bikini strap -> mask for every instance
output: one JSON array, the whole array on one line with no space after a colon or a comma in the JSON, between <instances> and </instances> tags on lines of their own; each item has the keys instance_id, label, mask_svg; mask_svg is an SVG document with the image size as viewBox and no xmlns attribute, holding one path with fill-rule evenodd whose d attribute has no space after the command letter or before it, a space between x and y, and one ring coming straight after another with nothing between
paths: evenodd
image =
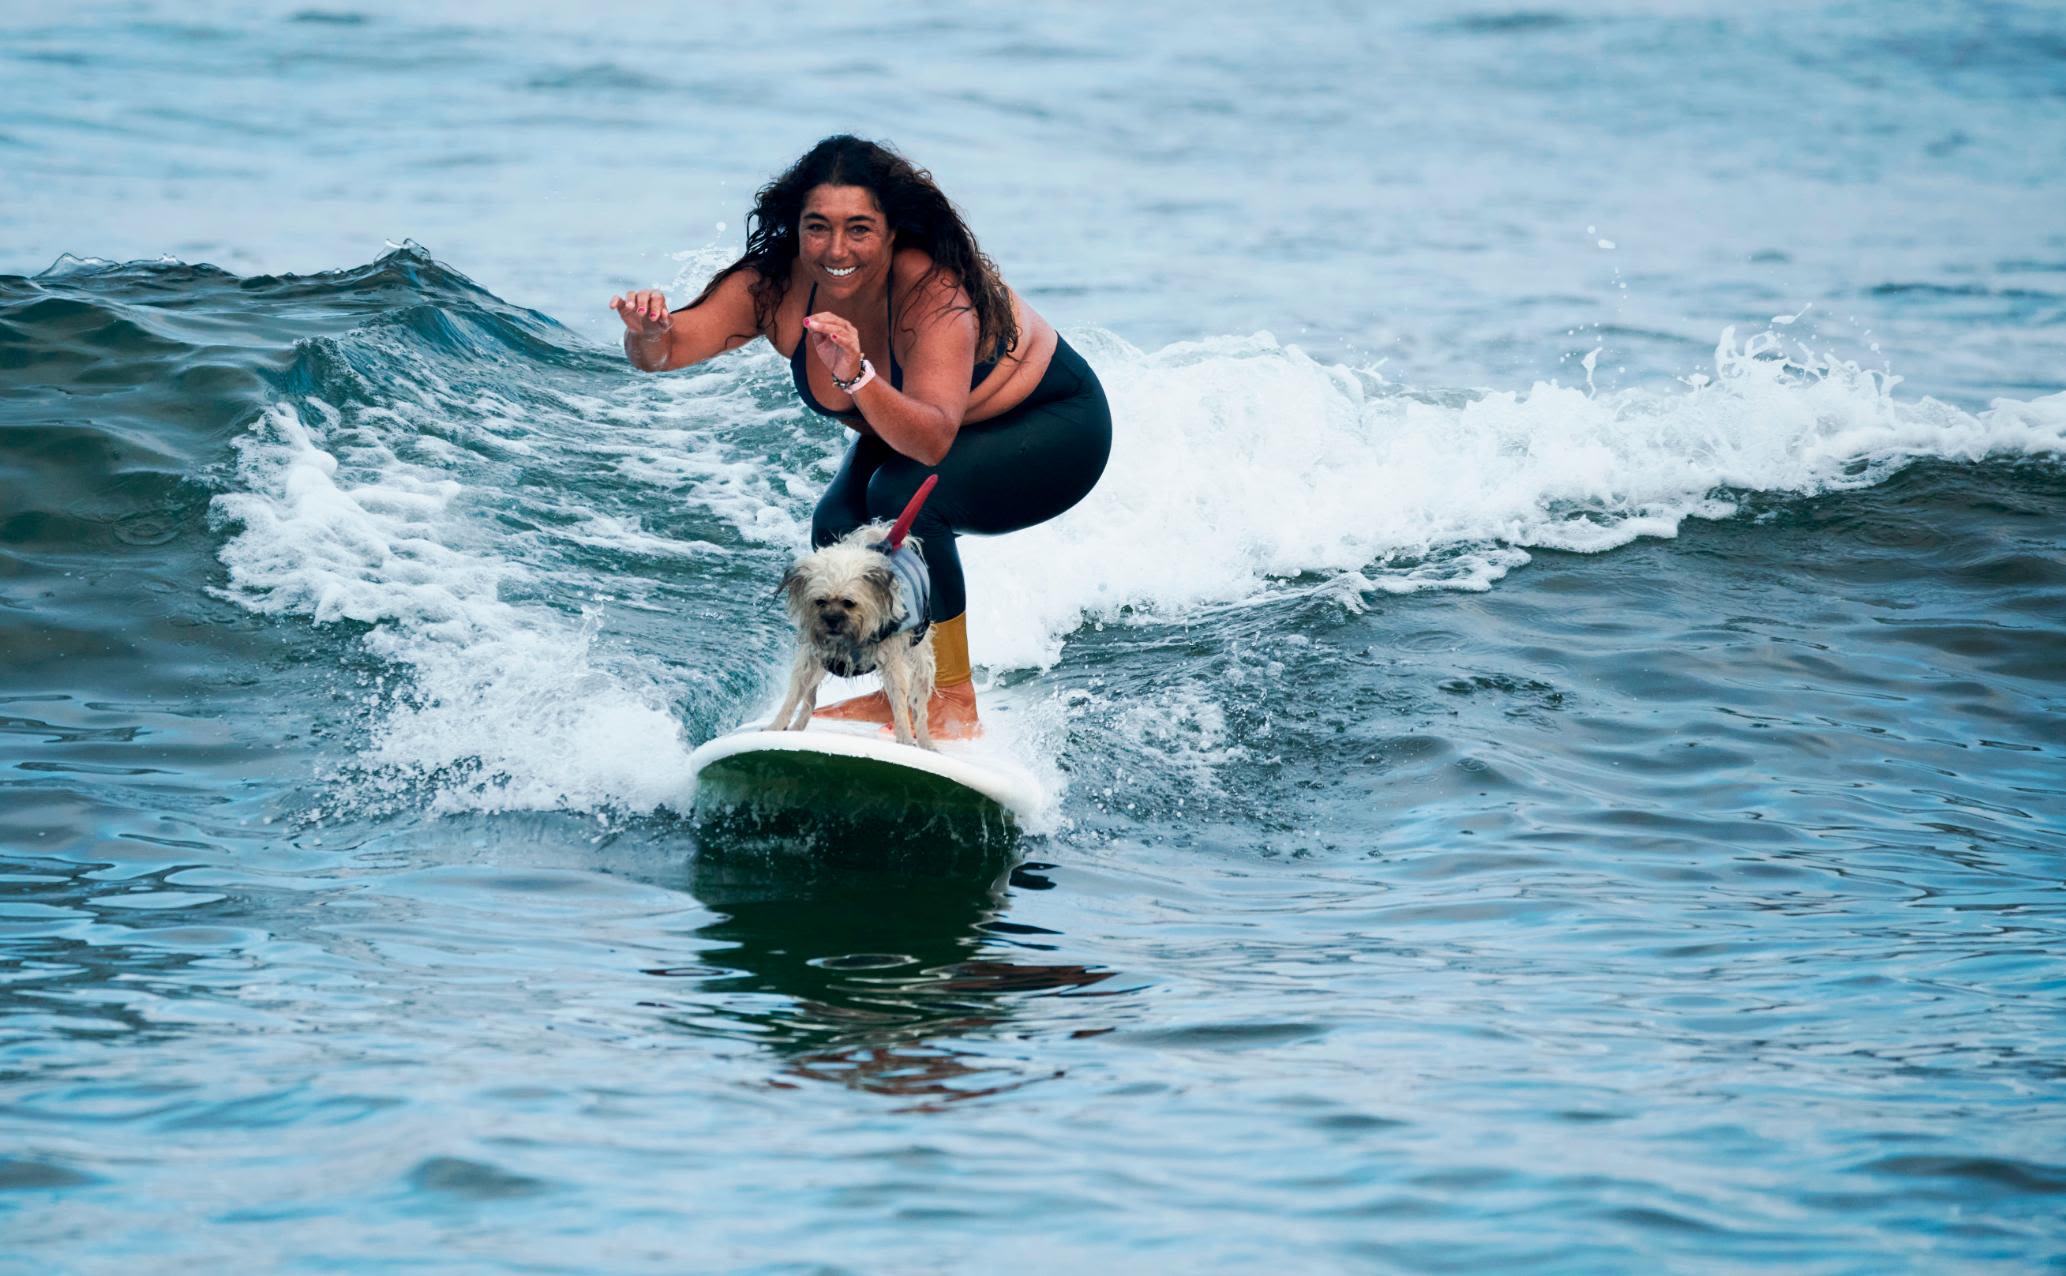
<instances>
[{"instance_id":1,"label":"bikini strap","mask_svg":"<svg viewBox=\"0 0 2066 1276\"><path fill-rule=\"evenodd\" d=\"M893 299L894 257L892 257L891 270L886 282L886 348L889 356L890 372L890 383L893 389L901 389L901 373L895 353L895 328Z\"/></svg>"}]
</instances>

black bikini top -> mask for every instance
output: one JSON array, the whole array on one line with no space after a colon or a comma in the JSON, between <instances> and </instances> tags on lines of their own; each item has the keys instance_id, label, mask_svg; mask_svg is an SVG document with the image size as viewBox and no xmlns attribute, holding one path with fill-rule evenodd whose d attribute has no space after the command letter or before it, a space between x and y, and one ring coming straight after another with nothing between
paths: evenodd
<instances>
[{"instance_id":1,"label":"black bikini top","mask_svg":"<svg viewBox=\"0 0 2066 1276\"><path fill-rule=\"evenodd\" d=\"M791 358L792 374L798 394L805 406L821 414L838 417L860 415L855 412L837 413L821 405L812 394L809 383L807 359L808 331L800 336ZM895 356L892 326L889 347L889 383L893 389L901 390L901 369ZM972 369L971 390L979 386L997 365L998 359L976 363ZM894 320L893 297L891 290L886 287L886 319L893 326ZM816 282L814 282L806 302L805 311L806 317L815 311Z\"/></svg>"}]
</instances>

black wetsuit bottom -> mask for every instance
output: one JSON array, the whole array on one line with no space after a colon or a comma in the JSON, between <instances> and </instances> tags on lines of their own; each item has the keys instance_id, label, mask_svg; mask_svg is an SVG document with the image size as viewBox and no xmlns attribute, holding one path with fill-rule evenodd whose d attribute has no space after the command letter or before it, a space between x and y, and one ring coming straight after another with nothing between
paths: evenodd
<instances>
[{"instance_id":1,"label":"black wetsuit bottom","mask_svg":"<svg viewBox=\"0 0 2066 1276\"><path fill-rule=\"evenodd\" d=\"M997 418L962 426L941 464L928 468L870 435L857 436L814 514L813 544L825 546L867 522L895 519L927 476L937 473L941 480L913 524L932 579L932 617L936 622L960 615L966 608L965 580L955 541L957 533L992 535L1023 529L1055 517L1075 505L1092 490L1104 470L1111 448L1112 420L1105 394L1090 366L1059 336L1054 356L1038 385L1026 399Z\"/></svg>"}]
</instances>

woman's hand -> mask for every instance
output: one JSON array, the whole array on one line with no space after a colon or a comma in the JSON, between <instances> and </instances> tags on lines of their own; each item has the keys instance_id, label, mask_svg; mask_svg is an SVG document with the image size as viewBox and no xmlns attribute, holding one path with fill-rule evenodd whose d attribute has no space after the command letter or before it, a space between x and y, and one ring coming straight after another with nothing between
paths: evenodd
<instances>
[{"instance_id":1,"label":"woman's hand","mask_svg":"<svg viewBox=\"0 0 2066 1276\"><path fill-rule=\"evenodd\" d=\"M670 352L672 317L667 308L664 294L658 290L640 290L612 298L610 304L625 324L624 349L633 365L645 371L658 371L667 366Z\"/></svg>"},{"instance_id":2,"label":"woman's hand","mask_svg":"<svg viewBox=\"0 0 2066 1276\"><path fill-rule=\"evenodd\" d=\"M621 317L630 335L646 340L655 338L667 332L672 322L662 290L640 290L612 298L609 304Z\"/></svg>"},{"instance_id":3,"label":"woman's hand","mask_svg":"<svg viewBox=\"0 0 2066 1276\"><path fill-rule=\"evenodd\" d=\"M827 311L808 316L803 322L812 353L839 381L850 381L859 375L863 358L858 331L853 324L837 315Z\"/></svg>"}]
</instances>

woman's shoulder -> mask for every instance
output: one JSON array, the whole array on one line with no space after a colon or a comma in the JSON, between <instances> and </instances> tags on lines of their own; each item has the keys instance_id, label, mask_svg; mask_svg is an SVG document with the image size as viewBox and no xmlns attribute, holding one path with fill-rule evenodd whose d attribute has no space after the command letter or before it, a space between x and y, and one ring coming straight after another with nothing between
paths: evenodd
<instances>
[{"instance_id":1,"label":"woman's shoulder","mask_svg":"<svg viewBox=\"0 0 2066 1276\"><path fill-rule=\"evenodd\" d=\"M731 283L754 295L758 295L768 286L771 277L763 273L759 267L742 262L735 267L727 283Z\"/></svg>"},{"instance_id":2,"label":"woman's shoulder","mask_svg":"<svg viewBox=\"0 0 2066 1276\"><path fill-rule=\"evenodd\" d=\"M931 295L944 302L953 300L956 294L963 292L962 282L952 270L940 268L931 254L922 248L911 247L897 249L892 261L892 281L899 296L916 296Z\"/></svg>"},{"instance_id":3,"label":"woman's shoulder","mask_svg":"<svg viewBox=\"0 0 2066 1276\"><path fill-rule=\"evenodd\" d=\"M786 278L765 273L755 265L739 263L721 285L730 290L739 303L750 305L756 320L764 333L771 333L776 321L776 311L786 304L790 281Z\"/></svg>"},{"instance_id":4,"label":"woman's shoulder","mask_svg":"<svg viewBox=\"0 0 2066 1276\"><path fill-rule=\"evenodd\" d=\"M958 287L958 281L950 271L940 269L929 251L920 247L903 247L896 250L892 265L894 280L901 287L917 287L941 279Z\"/></svg>"},{"instance_id":5,"label":"woman's shoulder","mask_svg":"<svg viewBox=\"0 0 2066 1276\"><path fill-rule=\"evenodd\" d=\"M756 297L762 293L766 285L766 278L759 269L741 261L729 267L715 277L706 285L708 297L727 295L735 298Z\"/></svg>"}]
</instances>

